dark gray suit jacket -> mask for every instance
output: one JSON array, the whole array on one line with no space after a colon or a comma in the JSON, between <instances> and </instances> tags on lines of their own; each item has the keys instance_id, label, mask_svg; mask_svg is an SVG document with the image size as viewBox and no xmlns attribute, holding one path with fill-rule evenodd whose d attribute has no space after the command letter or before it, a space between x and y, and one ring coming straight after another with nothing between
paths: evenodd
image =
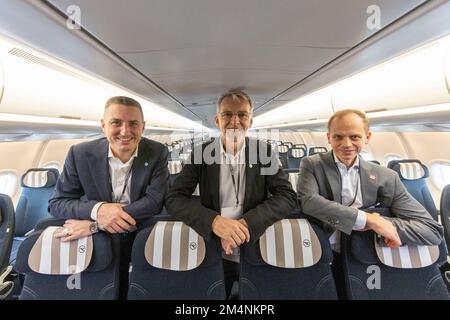
<instances>
[{"instance_id":1,"label":"dark gray suit jacket","mask_svg":"<svg viewBox=\"0 0 450 320\"><path fill-rule=\"evenodd\" d=\"M213 139L194 150L189 164L185 164L182 171L169 191L166 203L168 213L179 219L191 227L208 241L212 234L212 223L216 215L220 214L220 163L206 164L202 156L199 164L195 164L193 157L197 154L201 155L205 149L215 145L218 151L219 139ZM245 194L243 208L243 215L249 227L251 242L256 242L269 226L288 215L297 205L296 195L285 173L278 167L277 158L269 159L270 163L265 164L254 154L249 157L249 145L260 147L263 142L246 138L246 171ZM270 167L274 160L276 164L274 175L260 175L261 168ZM198 183L201 201L197 201L191 197ZM255 163L250 164L248 160L253 157ZM211 156L216 156L214 152Z\"/></svg>"},{"instance_id":2,"label":"dark gray suit jacket","mask_svg":"<svg viewBox=\"0 0 450 320\"><path fill-rule=\"evenodd\" d=\"M71 147L67 155L63 171L57 182L55 191L49 202L49 212L55 217L65 219L91 219L90 215L92 209L96 203L101 201L112 202L112 190L110 179L108 156L109 143L105 137L97 140L82 143ZM128 213L139 223L161 211L168 186L168 149L160 143L142 137L139 145L138 154L133 163L130 196L131 203L122 209Z\"/></svg>"},{"instance_id":3,"label":"dark gray suit jacket","mask_svg":"<svg viewBox=\"0 0 450 320\"><path fill-rule=\"evenodd\" d=\"M413 198L406 190L395 171L360 159L360 176L363 207L369 207L378 204L389 208L396 218L389 218L397 228L402 243L424 245L438 245L442 242L443 228L431 216L418 201ZM304 158L301 162L297 189L302 212L320 220L328 226L341 231L347 234L351 234L356 218L355 209L341 205L341 192L342 186L340 173L334 161L333 154L331 151Z\"/></svg>"}]
</instances>

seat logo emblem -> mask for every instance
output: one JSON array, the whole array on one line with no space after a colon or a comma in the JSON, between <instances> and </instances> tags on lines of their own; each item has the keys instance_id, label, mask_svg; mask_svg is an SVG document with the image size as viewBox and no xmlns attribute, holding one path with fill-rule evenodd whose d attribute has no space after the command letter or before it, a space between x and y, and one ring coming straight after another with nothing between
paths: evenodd
<instances>
[{"instance_id":1,"label":"seat logo emblem","mask_svg":"<svg viewBox=\"0 0 450 320\"><path fill-rule=\"evenodd\" d=\"M303 241L303 246L308 247L310 247L311 243L310 240L306 239L304 240Z\"/></svg>"},{"instance_id":2,"label":"seat logo emblem","mask_svg":"<svg viewBox=\"0 0 450 320\"><path fill-rule=\"evenodd\" d=\"M79 253L85 253L86 249L87 248L83 245L82 244L79 248Z\"/></svg>"},{"instance_id":3,"label":"seat logo emblem","mask_svg":"<svg viewBox=\"0 0 450 320\"><path fill-rule=\"evenodd\" d=\"M191 250L195 250L197 247L197 243L195 242L190 242L190 245L189 246Z\"/></svg>"}]
</instances>

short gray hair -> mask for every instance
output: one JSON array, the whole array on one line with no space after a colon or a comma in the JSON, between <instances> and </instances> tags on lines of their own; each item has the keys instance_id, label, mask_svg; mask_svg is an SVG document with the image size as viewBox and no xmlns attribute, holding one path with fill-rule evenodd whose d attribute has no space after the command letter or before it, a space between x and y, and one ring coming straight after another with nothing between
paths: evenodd
<instances>
[{"instance_id":1,"label":"short gray hair","mask_svg":"<svg viewBox=\"0 0 450 320\"><path fill-rule=\"evenodd\" d=\"M247 102L250 106L251 111L253 108L253 103L249 95L243 91L239 89L232 89L227 92L221 95L218 100L217 103L217 112L221 111L220 110L220 105L224 99L225 99L229 98L235 101L243 102Z\"/></svg>"},{"instance_id":2,"label":"short gray hair","mask_svg":"<svg viewBox=\"0 0 450 320\"><path fill-rule=\"evenodd\" d=\"M123 96L116 96L109 98L106 103L104 111L105 113L106 111L111 104L119 104L131 107L135 107L138 108L142 117L142 121L145 121L144 116L142 108L140 103L134 99L129 97Z\"/></svg>"}]
</instances>

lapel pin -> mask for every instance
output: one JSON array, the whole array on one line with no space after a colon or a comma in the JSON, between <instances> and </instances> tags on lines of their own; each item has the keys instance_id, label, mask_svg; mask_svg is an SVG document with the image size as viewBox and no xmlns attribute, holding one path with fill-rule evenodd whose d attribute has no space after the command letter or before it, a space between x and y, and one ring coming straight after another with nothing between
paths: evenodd
<instances>
[{"instance_id":1,"label":"lapel pin","mask_svg":"<svg viewBox=\"0 0 450 320\"><path fill-rule=\"evenodd\" d=\"M369 175L369 179L371 180L375 180L376 178L376 176L374 175Z\"/></svg>"},{"instance_id":2,"label":"lapel pin","mask_svg":"<svg viewBox=\"0 0 450 320\"><path fill-rule=\"evenodd\" d=\"M145 162L144 165L145 166L147 167L149 164L148 162Z\"/></svg>"},{"instance_id":3,"label":"lapel pin","mask_svg":"<svg viewBox=\"0 0 450 320\"><path fill-rule=\"evenodd\" d=\"M249 168L252 168L252 164L251 165L250 163Z\"/></svg>"}]
</instances>

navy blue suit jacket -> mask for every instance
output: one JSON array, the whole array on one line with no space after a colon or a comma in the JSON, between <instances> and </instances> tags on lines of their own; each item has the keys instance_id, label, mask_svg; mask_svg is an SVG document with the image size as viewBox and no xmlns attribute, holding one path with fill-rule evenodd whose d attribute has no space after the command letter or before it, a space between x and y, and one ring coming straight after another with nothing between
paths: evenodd
<instances>
[{"instance_id":1,"label":"navy blue suit jacket","mask_svg":"<svg viewBox=\"0 0 450 320\"><path fill-rule=\"evenodd\" d=\"M49 211L53 216L63 219L91 219L90 215L92 209L96 203L101 201L112 202L112 190L110 179L108 156L109 143L105 137L97 140L82 143L71 147L67 155L63 171L57 182L55 191L49 201ZM142 137L139 145L138 154L134 161L130 188L130 197L131 203L122 209L128 213L139 223L161 211L163 205L168 184L168 149L160 143Z\"/></svg>"}]
</instances>

